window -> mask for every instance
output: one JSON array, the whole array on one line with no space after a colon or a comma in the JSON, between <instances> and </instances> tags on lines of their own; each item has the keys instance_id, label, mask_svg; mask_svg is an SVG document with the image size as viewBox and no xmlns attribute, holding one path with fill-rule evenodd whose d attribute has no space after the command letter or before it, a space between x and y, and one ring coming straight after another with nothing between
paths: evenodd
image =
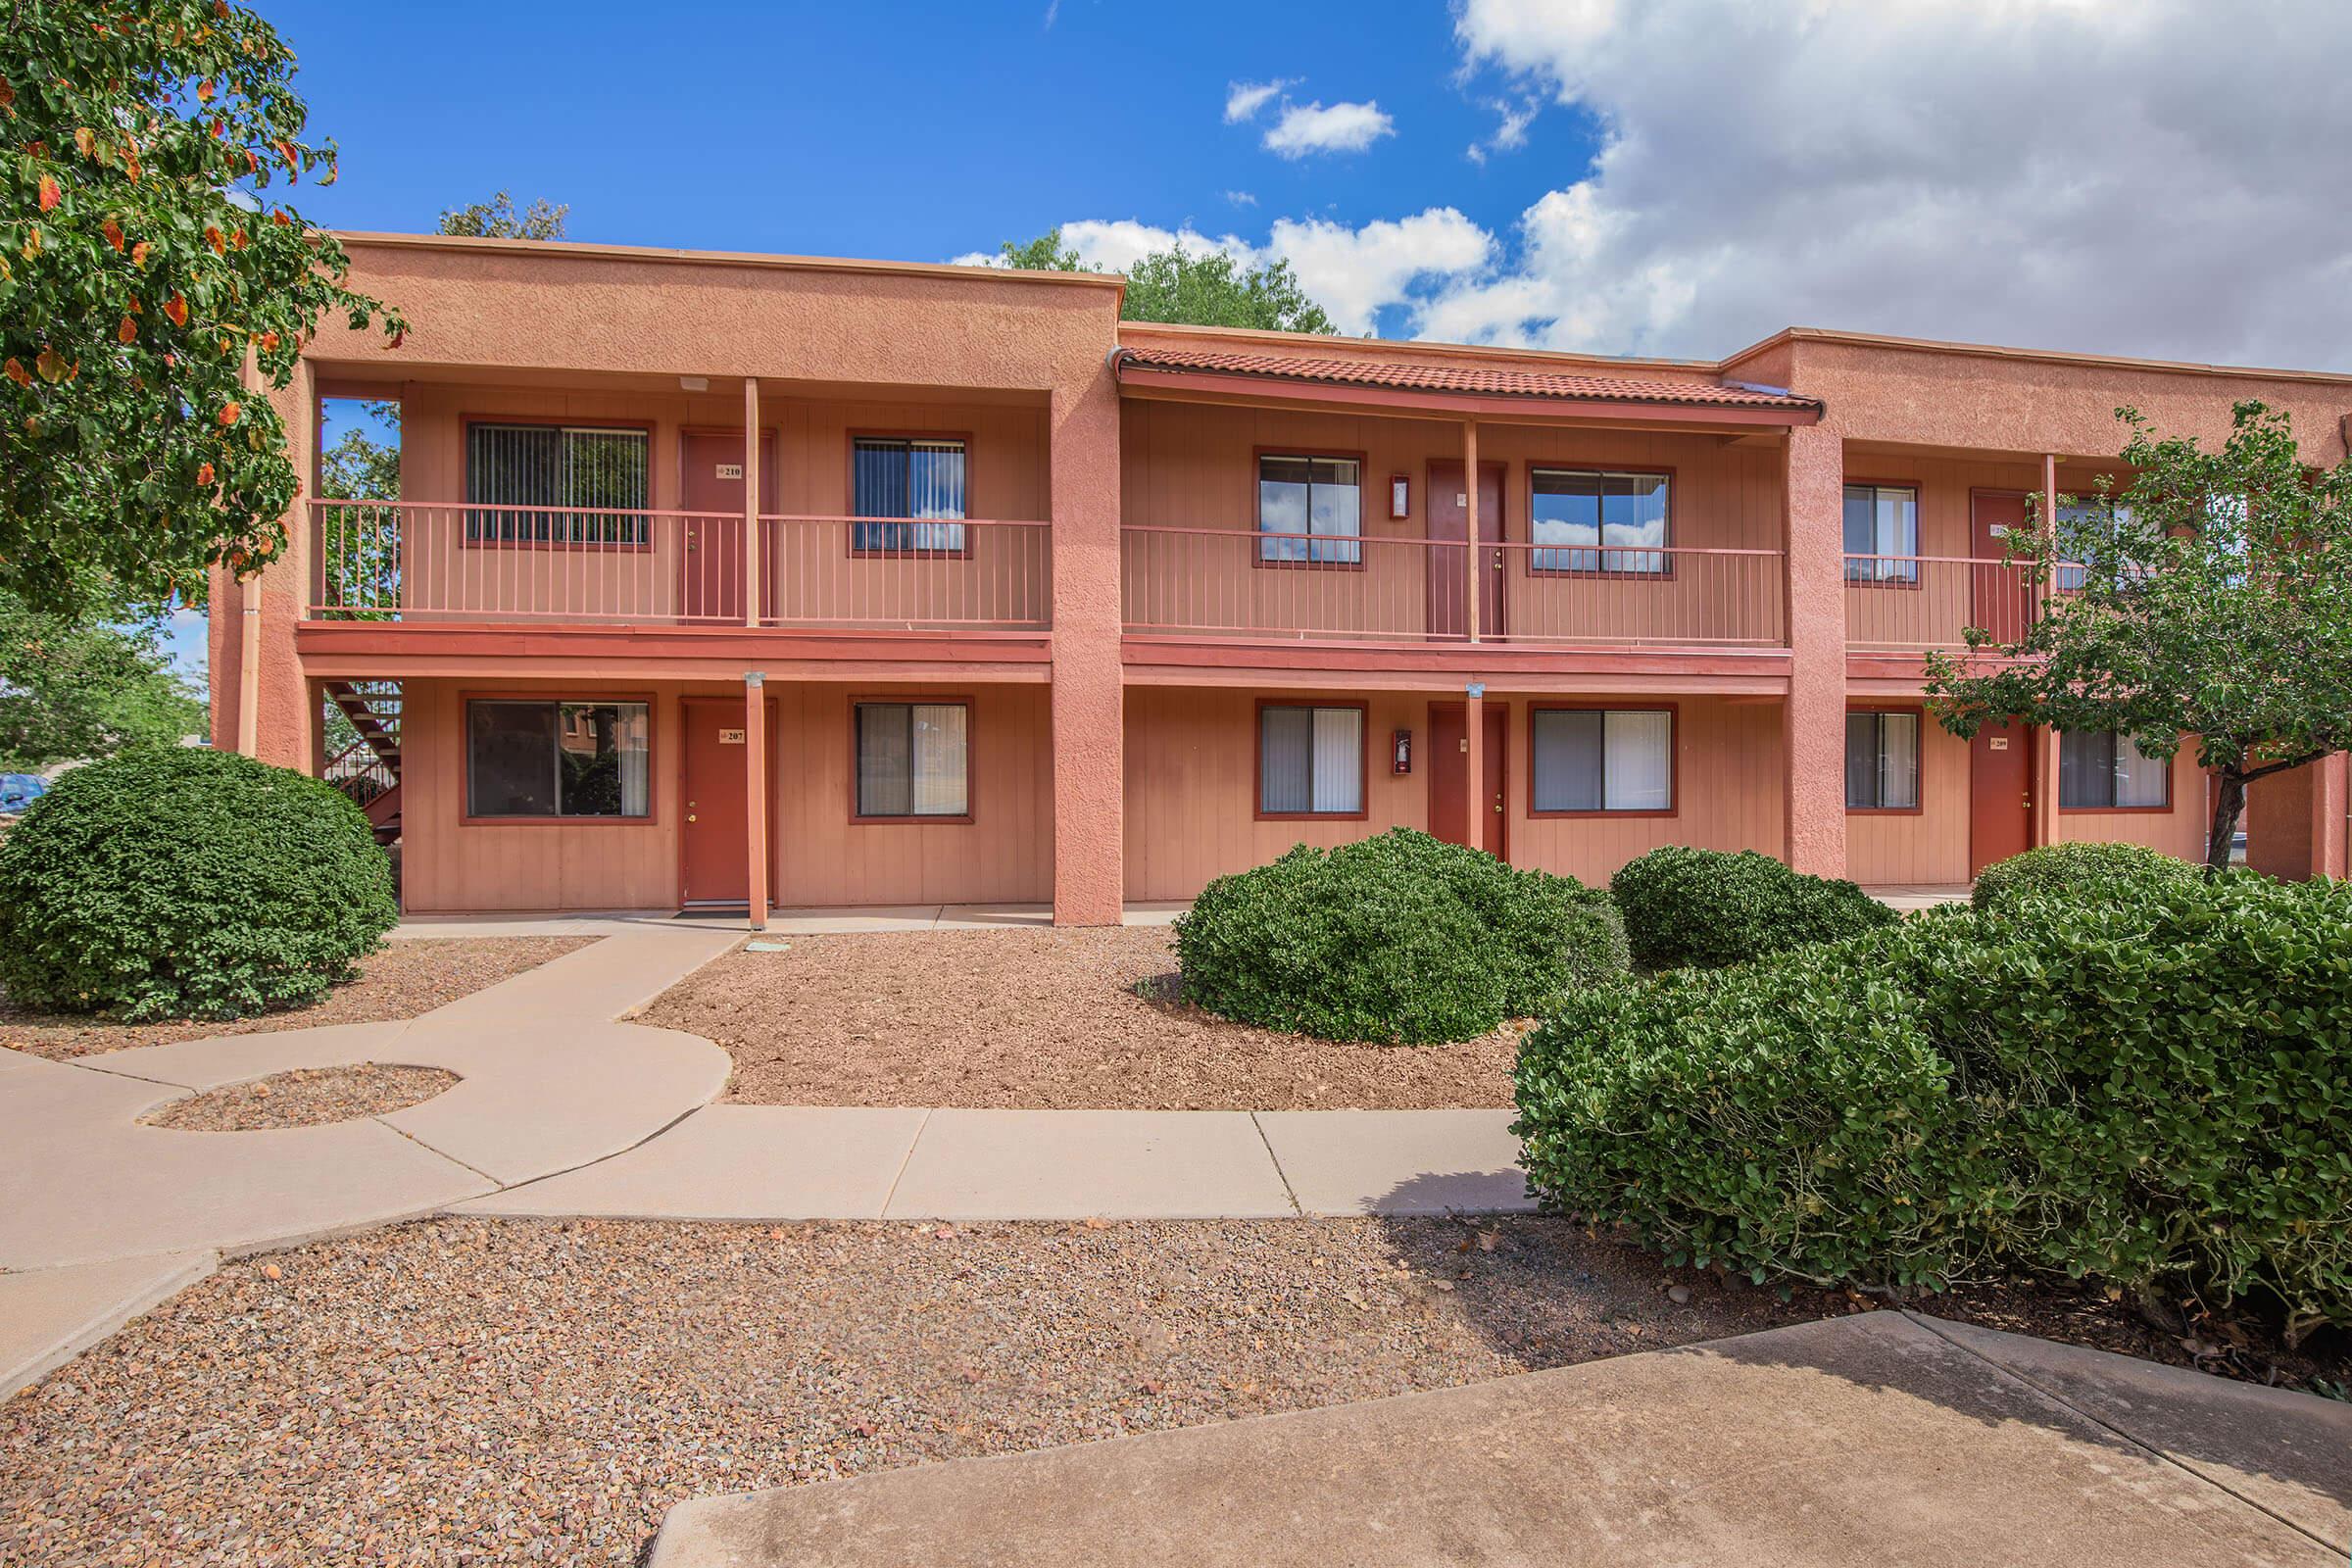
<instances>
[{"instance_id":1,"label":"window","mask_svg":"<svg viewBox=\"0 0 2352 1568\"><path fill-rule=\"evenodd\" d=\"M466 535L469 542L639 546L648 543L648 434L645 430L528 424L473 423L467 428L466 500L475 507L528 509L513 511L468 510Z\"/></svg>"},{"instance_id":2,"label":"window","mask_svg":"<svg viewBox=\"0 0 2352 1568\"><path fill-rule=\"evenodd\" d=\"M965 703L858 703L855 707L856 814L862 818L964 818L969 816L969 709Z\"/></svg>"},{"instance_id":3,"label":"window","mask_svg":"<svg viewBox=\"0 0 2352 1568\"><path fill-rule=\"evenodd\" d=\"M2117 553L2115 543L2118 526L2128 524L2133 514L2131 507L2100 498L2061 504L2058 508L2055 538L2058 561L2053 569L2053 586L2059 591L2081 591L2086 584L2089 568L2083 564L2104 549L2111 556ZM2141 574L2136 569L2118 561L2118 578L2128 578Z\"/></svg>"},{"instance_id":4,"label":"window","mask_svg":"<svg viewBox=\"0 0 2352 1568\"><path fill-rule=\"evenodd\" d=\"M1669 543L1670 480L1665 474L1536 468L1532 471L1531 541L1536 546L1575 546L1583 548L1538 548L1531 552L1532 570L1560 571L1663 574L1670 569L1671 558L1662 552Z\"/></svg>"},{"instance_id":5,"label":"window","mask_svg":"<svg viewBox=\"0 0 2352 1568\"><path fill-rule=\"evenodd\" d=\"M1359 564L1362 561L1360 514L1360 463L1355 459L1265 456L1258 459L1258 527L1261 537L1260 560L1267 563Z\"/></svg>"},{"instance_id":6,"label":"window","mask_svg":"<svg viewBox=\"0 0 2352 1568\"><path fill-rule=\"evenodd\" d=\"M1673 811L1673 712L1663 710L1615 710L1538 709L1531 714L1532 808L1536 813L1614 811L1665 813Z\"/></svg>"},{"instance_id":7,"label":"window","mask_svg":"<svg viewBox=\"0 0 2352 1568\"><path fill-rule=\"evenodd\" d=\"M1357 707L1321 707L1267 705L1259 710L1260 814L1272 816L1306 815L1360 815L1364 813L1364 710Z\"/></svg>"},{"instance_id":8,"label":"window","mask_svg":"<svg viewBox=\"0 0 2352 1568\"><path fill-rule=\"evenodd\" d=\"M498 699L470 701L466 717L467 815L474 817L564 818L643 818L650 814L648 753L649 715L648 704Z\"/></svg>"},{"instance_id":9,"label":"window","mask_svg":"<svg viewBox=\"0 0 2352 1568\"><path fill-rule=\"evenodd\" d=\"M2161 808L2169 807L2170 761L2143 755L2130 737L2096 733L2071 733L2060 736L2060 806L2066 809Z\"/></svg>"},{"instance_id":10,"label":"window","mask_svg":"<svg viewBox=\"0 0 2352 1568\"><path fill-rule=\"evenodd\" d=\"M962 439L859 437L853 440L853 514L859 518L899 518L923 520L852 523L852 548L859 552L960 555L965 551L966 447Z\"/></svg>"},{"instance_id":11,"label":"window","mask_svg":"<svg viewBox=\"0 0 2352 1568\"><path fill-rule=\"evenodd\" d=\"M1911 487L1848 483L1843 490L1843 543L1847 582L1919 584L1917 510L1919 492Z\"/></svg>"},{"instance_id":12,"label":"window","mask_svg":"<svg viewBox=\"0 0 2352 1568\"><path fill-rule=\"evenodd\" d=\"M1919 808L1919 715L1913 712L1849 711L1846 728L1845 770L1846 807L1850 810L1911 810Z\"/></svg>"}]
</instances>

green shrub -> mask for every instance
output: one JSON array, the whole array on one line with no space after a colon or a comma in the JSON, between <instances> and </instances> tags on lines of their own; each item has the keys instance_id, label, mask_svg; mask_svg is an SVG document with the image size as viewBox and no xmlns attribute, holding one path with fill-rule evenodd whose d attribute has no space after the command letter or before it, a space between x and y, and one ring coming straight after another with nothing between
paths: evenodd
<instances>
[{"instance_id":1,"label":"green shrub","mask_svg":"<svg viewBox=\"0 0 2352 1568\"><path fill-rule=\"evenodd\" d=\"M2102 889L2153 880L2179 880L2202 875L2200 869L2177 858L2135 844L2081 842L2042 846L1986 866L1979 873L1972 895L1972 906L1981 911L1998 910L2025 898L2055 894L2081 899Z\"/></svg>"},{"instance_id":2,"label":"green shrub","mask_svg":"<svg viewBox=\"0 0 2352 1568\"><path fill-rule=\"evenodd\" d=\"M1731 853L1670 845L1648 852L1619 868L1610 886L1624 918L1635 962L1655 970L1687 964L1713 966L1740 962L1801 945L1834 940L1894 923L1899 917L1849 882L1795 873L1779 860L1750 850Z\"/></svg>"},{"instance_id":3,"label":"green shrub","mask_svg":"<svg viewBox=\"0 0 2352 1568\"><path fill-rule=\"evenodd\" d=\"M136 752L69 771L0 844L0 986L18 1005L143 1020L164 1017L230 1018L308 1003L353 974L353 959L372 950L397 917L389 864L359 808L325 783L238 756L194 748Z\"/></svg>"},{"instance_id":4,"label":"green shrub","mask_svg":"<svg viewBox=\"0 0 2352 1568\"><path fill-rule=\"evenodd\" d=\"M1567 878L1510 867L1487 855L1447 845L1417 831L1399 829L1325 852L1300 845L1271 863L1212 882L1175 925L1184 999L1234 1019L1335 1039L1412 1043L1473 1039L1511 1017L1542 1012L1575 990L1620 978L1628 967L1624 930L1606 896Z\"/></svg>"},{"instance_id":5,"label":"green shrub","mask_svg":"<svg viewBox=\"0 0 2352 1568\"><path fill-rule=\"evenodd\" d=\"M1524 1168L1547 1205L1602 1221L1629 1223L1673 1261L1826 1282L1847 1278L1938 1282L1951 1273L1962 1238L1943 1205L1923 1202L1948 1107L1948 1066L1931 1048L1915 1003L1840 947L1816 945L1733 970L1680 970L1649 981L1575 998L1522 1043L1515 1078Z\"/></svg>"},{"instance_id":6,"label":"green shrub","mask_svg":"<svg viewBox=\"0 0 2352 1568\"><path fill-rule=\"evenodd\" d=\"M2192 876L2110 884L2027 900L1993 917L1957 909L1721 972L1687 972L1571 1002L1522 1048L1516 1089L1531 1183L1554 1206L1633 1225L1669 1251L1765 1276L1933 1282L1989 1267L2095 1277L2150 1298L2276 1308L2293 1337L2321 1323L2352 1327L2352 887Z\"/></svg>"}]
</instances>

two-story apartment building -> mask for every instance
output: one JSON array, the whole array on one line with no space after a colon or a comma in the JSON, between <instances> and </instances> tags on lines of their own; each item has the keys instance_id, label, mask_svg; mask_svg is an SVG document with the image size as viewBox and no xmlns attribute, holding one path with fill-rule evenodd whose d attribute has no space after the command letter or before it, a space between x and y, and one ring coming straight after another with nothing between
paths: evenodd
<instances>
[{"instance_id":1,"label":"two-story apartment building","mask_svg":"<svg viewBox=\"0 0 2352 1568\"><path fill-rule=\"evenodd\" d=\"M1117 277L512 241L347 235L356 285L400 305L412 324L400 347L324 327L278 404L306 466L306 501L282 555L257 580L215 585L215 742L338 778L400 839L411 911L1050 902L1059 922L1100 924L1282 853L1406 824L1593 882L1657 844L1750 848L1871 884L1951 884L2033 843L2102 837L2199 854L2206 784L2188 756L2158 766L2118 736L1943 735L1921 708L1922 653L2035 613L2034 589L2001 556L2031 494L2081 492L2114 468L2118 404L2136 405L2169 432L2219 438L2240 397L2287 408L2314 462L2341 458L2352 377L2104 359L1791 329L1719 362L1649 361L1121 323ZM396 504L318 496L319 408L335 397L398 402L402 491ZM2342 871L2342 759L2299 781L2278 835L2309 867ZM328 755L328 714L339 708L360 739Z\"/></svg>"}]
</instances>

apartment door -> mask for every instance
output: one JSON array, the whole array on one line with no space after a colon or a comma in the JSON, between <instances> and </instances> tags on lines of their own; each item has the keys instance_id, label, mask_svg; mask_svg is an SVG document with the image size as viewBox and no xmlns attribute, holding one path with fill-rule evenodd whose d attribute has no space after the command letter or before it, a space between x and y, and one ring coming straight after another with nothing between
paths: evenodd
<instances>
[{"instance_id":1,"label":"apartment door","mask_svg":"<svg viewBox=\"0 0 2352 1568\"><path fill-rule=\"evenodd\" d=\"M1456 550L1429 551L1427 624L1431 637L1464 638L1468 633L1463 552ZM1427 466L1426 538L1437 542L1464 540L1467 526L1467 498L1463 483L1463 466L1459 461L1434 460ZM1504 552L1495 548L1476 550L1482 573L1480 611L1481 636L1498 636L1504 633ZM1479 510L1482 541L1496 545L1506 538L1503 510L1505 464L1480 463Z\"/></svg>"},{"instance_id":2,"label":"apartment door","mask_svg":"<svg viewBox=\"0 0 2352 1568\"><path fill-rule=\"evenodd\" d=\"M1465 703L1431 703L1429 710L1428 809L1431 835L1450 844L1464 844L1465 804L1468 785L1468 753L1465 741ZM1481 815L1486 827L1484 848L1498 858L1507 858L1507 756L1508 712L1503 704L1484 705L1484 781L1488 808Z\"/></svg>"},{"instance_id":3,"label":"apartment door","mask_svg":"<svg viewBox=\"0 0 2352 1568\"><path fill-rule=\"evenodd\" d=\"M2016 724L1984 726L1971 743L1970 877L1984 867L2029 849L2032 840L2033 740L2031 730Z\"/></svg>"},{"instance_id":4,"label":"apartment door","mask_svg":"<svg viewBox=\"0 0 2352 1568\"><path fill-rule=\"evenodd\" d=\"M748 898L745 704L740 698L683 698L683 790L685 801L681 837L681 902L688 905L745 904Z\"/></svg>"},{"instance_id":5,"label":"apartment door","mask_svg":"<svg viewBox=\"0 0 2352 1568\"><path fill-rule=\"evenodd\" d=\"M1970 624L1983 627L2004 644L2023 639L2034 589L2021 569L1997 564L2007 552L2010 533L2027 529L2026 499L2022 494L1978 491L1971 497L1971 592Z\"/></svg>"},{"instance_id":6,"label":"apartment door","mask_svg":"<svg viewBox=\"0 0 2352 1568\"><path fill-rule=\"evenodd\" d=\"M722 515L688 515L683 528L681 613L688 618L741 623L744 618L744 441L740 430L685 430L680 435L681 506L688 514L717 514ZM765 514L776 510L777 483L774 435L762 432L760 509ZM763 581L762 612L772 611L773 587Z\"/></svg>"}]
</instances>

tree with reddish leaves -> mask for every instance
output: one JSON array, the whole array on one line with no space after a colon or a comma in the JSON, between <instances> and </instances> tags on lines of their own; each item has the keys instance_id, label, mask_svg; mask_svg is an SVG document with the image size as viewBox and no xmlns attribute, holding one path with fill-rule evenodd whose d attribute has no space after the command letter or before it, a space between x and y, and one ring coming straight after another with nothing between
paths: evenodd
<instances>
[{"instance_id":1,"label":"tree with reddish leaves","mask_svg":"<svg viewBox=\"0 0 2352 1568\"><path fill-rule=\"evenodd\" d=\"M400 340L400 315L348 286L344 250L297 213L283 187L335 178L334 143L307 139L292 52L259 15L221 0L141 0L136 6L70 0L17 0L0 50L0 588L41 611L67 613L203 601L208 566L256 571L279 552L300 482L267 391L290 383L302 342L326 319Z\"/></svg>"}]
</instances>

